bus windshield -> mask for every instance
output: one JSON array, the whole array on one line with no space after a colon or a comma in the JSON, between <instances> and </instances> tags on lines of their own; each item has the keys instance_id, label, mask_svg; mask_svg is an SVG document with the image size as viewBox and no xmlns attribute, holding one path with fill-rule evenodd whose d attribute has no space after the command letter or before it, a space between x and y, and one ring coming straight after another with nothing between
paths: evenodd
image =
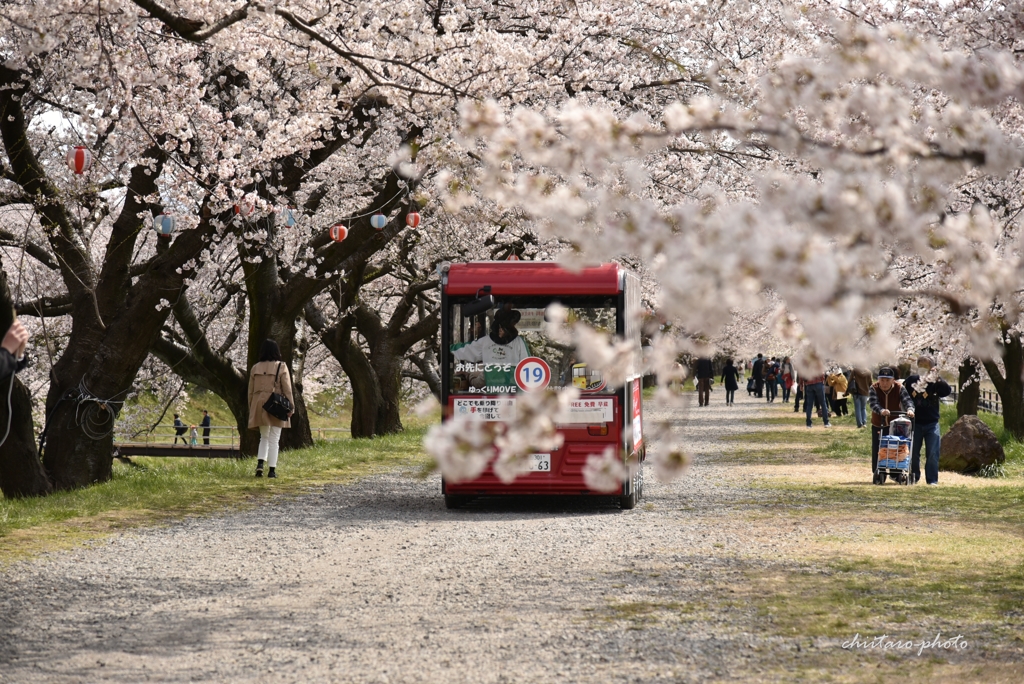
<instances>
[{"instance_id":1,"label":"bus windshield","mask_svg":"<svg viewBox=\"0 0 1024 684\"><path fill-rule=\"evenodd\" d=\"M553 388L576 387L587 393L611 393L615 390L605 384L599 370L587 367L578 357L573 347L552 339L546 334L544 317L547 306L556 301L567 309L566 327L580 321L612 337L618 332L616 298L605 296L546 297L526 296L512 296L498 298L495 308L475 316L465 316L462 310L473 298L452 299L448 318L452 343L448 357L450 394L512 394L543 385ZM520 378L516 377L517 368L526 359L540 359L543 363L528 360L520 370Z\"/></svg>"}]
</instances>

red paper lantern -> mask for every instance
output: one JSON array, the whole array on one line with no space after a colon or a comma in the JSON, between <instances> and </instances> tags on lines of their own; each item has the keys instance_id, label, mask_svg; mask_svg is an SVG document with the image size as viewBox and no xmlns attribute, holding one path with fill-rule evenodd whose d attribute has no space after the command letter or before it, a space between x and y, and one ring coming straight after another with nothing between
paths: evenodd
<instances>
[{"instance_id":1,"label":"red paper lantern","mask_svg":"<svg viewBox=\"0 0 1024 684\"><path fill-rule=\"evenodd\" d=\"M239 204L235 204L233 209L235 214L243 218L246 218L251 215L254 209L254 204L248 200L244 200Z\"/></svg>"},{"instance_id":2,"label":"red paper lantern","mask_svg":"<svg viewBox=\"0 0 1024 684\"><path fill-rule=\"evenodd\" d=\"M67 153L66 159L68 167L77 175L81 175L91 167L92 161L92 156L90 151L84 146L77 146L70 149Z\"/></svg>"},{"instance_id":3,"label":"red paper lantern","mask_svg":"<svg viewBox=\"0 0 1024 684\"><path fill-rule=\"evenodd\" d=\"M338 242L345 240L348 234L348 228L340 223L330 227L329 232L330 238L335 241Z\"/></svg>"},{"instance_id":4,"label":"red paper lantern","mask_svg":"<svg viewBox=\"0 0 1024 684\"><path fill-rule=\"evenodd\" d=\"M406 216L406 221L407 225L411 228L417 228L420 224L421 219L419 212L409 212Z\"/></svg>"}]
</instances>

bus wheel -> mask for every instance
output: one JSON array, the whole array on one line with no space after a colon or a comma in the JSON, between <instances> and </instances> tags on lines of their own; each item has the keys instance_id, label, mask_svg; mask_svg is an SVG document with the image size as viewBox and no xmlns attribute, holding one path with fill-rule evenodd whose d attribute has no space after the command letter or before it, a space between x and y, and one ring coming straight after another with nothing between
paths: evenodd
<instances>
[{"instance_id":1,"label":"bus wheel","mask_svg":"<svg viewBox=\"0 0 1024 684\"><path fill-rule=\"evenodd\" d=\"M631 493L627 495L623 495L619 497L620 509L625 510L630 510L634 508L638 499L638 476L634 475L631 479Z\"/></svg>"},{"instance_id":2,"label":"bus wheel","mask_svg":"<svg viewBox=\"0 0 1024 684\"><path fill-rule=\"evenodd\" d=\"M472 497L465 495L456 495L444 494L445 505L447 509L456 509L469 502Z\"/></svg>"}]
</instances>

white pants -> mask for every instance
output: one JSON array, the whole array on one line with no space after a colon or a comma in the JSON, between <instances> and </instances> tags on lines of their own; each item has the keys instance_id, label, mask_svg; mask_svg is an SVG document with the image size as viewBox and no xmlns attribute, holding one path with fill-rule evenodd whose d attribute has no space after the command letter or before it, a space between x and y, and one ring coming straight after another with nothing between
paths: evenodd
<instances>
[{"instance_id":1,"label":"white pants","mask_svg":"<svg viewBox=\"0 0 1024 684\"><path fill-rule=\"evenodd\" d=\"M282 427L266 426L259 426L261 437L257 455L259 460L264 460L268 467L275 468L277 463L279 448L279 440L282 433Z\"/></svg>"}]
</instances>

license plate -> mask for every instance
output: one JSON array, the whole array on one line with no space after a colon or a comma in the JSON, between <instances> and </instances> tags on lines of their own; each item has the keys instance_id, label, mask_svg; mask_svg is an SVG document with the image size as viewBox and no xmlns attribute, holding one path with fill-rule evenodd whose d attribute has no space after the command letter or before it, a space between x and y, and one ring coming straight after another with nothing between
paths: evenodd
<instances>
[{"instance_id":1,"label":"license plate","mask_svg":"<svg viewBox=\"0 0 1024 684\"><path fill-rule=\"evenodd\" d=\"M531 454L530 467L530 471L547 472L551 472L551 455L546 453L537 453Z\"/></svg>"}]
</instances>

